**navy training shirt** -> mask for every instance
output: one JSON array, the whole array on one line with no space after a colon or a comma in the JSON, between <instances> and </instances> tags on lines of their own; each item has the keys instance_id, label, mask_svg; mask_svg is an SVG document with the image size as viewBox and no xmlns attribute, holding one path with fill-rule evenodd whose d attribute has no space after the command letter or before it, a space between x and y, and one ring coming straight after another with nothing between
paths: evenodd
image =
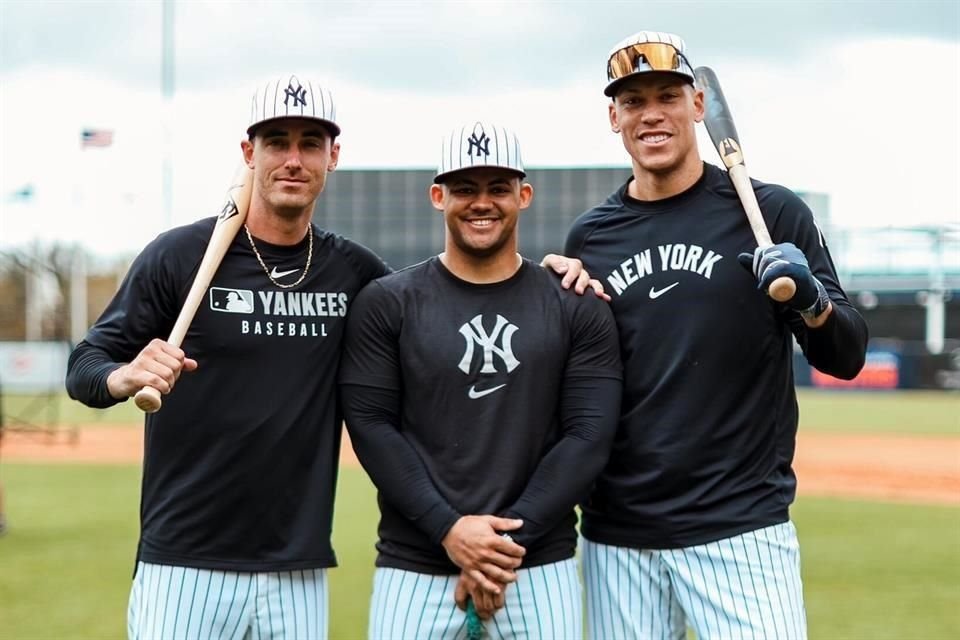
<instances>
[{"instance_id":1,"label":"navy training shirt","mask_svg":"<svg viewBox=\"0 0 960 640\"><path fill-rule=\"evenodd\" d=\"M573 557L576 544L575 505L582 500L607 458L617 424L621 386L621 369L614 321L608 304L591 294L579 296L560 287L559 278L527 260L510 279L490 284L473 284L455 277L436 257L371 283L360 293L349 319L341 375L347 426L359 458L377 486L381 513L377 565L425 573L457 573L440 542L461 515L489 514L524 519L523 529L509 533L528 550L522 566L534 566Z\"/></svg>"},{"instance_id":2,"label":"navy training shirt","mask_svg":"<svg viewBox=\"0 0 960 640\"><path fill-rule=\"evenodd\" d=\"M752 182L774 243L792 241L806 254L812 271L824 285L833 303L833 313L822 328L808 329L798 314L759 291L755 277L736 260L739 252L753 252L756 244L737 196L725 172L705 162L703 175L688 191L651 203L630 198L625 184L600 205L578 217L567 239L566 255L580 257L592 275L604 282L617 323L624 366L623 414L611 457L583 509L583 536L598 543L637 548L676 548L706 543L787 520L797 486L793 466L798 415L792 368L793 335L814 367L840 377L854 377L862 365L867 341L866 324L846 299L822 235L806 205L785 187Z\"/></svg>"}]
</instances>

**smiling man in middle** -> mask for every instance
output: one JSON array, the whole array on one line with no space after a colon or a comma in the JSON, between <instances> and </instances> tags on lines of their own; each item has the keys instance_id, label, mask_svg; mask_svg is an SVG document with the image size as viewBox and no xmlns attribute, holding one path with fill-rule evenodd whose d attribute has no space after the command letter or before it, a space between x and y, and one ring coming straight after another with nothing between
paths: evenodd
<instances>
[{"instance_id":1,"label":"smiling man in middle","mask_svg":"<svg viewBox=\"0 0 960 640\"><path fill-rule=\"evenodd\" d=\"M492 636L524 636L530 638L582 638L581 594L574 557L577 537L575 507L606 462L614 437L621 392L621 365L615 324L606 303L595 295L579 296L561 287L559 278L518 254L518 218L533 200L533 188L526 182L517 137L505 128L474 121L444 137L438 172L430 189L431 204L443 214L446 227L444 253L371 283L358 296L349 315L340 380L347 426L359 459L377 487L381 518L368 634L370 638L451 637L465 628L467 602L471 599Z\"/></svg>"}]
</instances>

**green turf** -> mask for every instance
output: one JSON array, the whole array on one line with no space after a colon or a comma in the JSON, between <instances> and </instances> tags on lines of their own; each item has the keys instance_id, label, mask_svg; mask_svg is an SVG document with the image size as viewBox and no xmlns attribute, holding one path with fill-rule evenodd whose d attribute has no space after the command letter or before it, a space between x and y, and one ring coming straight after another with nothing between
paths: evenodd
<instances>
[{"instance_id":1,"label":"green turf","mask_svg":"<svg viewBox=\"0 0 960 640\"><path fill-rule=\"evenodd\" d=\"M36 465L2 463L0 476L6 489L9 533L0 539L0 633L2 640L124 638L126 606L136 544L140 467L133 466ZM330 572L331 640L365 637L367 609L372 583L377 514L374 489L362 470L346 469L342 471L335 522L334 543L341 567Z\"/></svg>"},{"instance_id":2,"label":"green turf","mask_svg":"<svg viewBox=\"0 0 960 640\"><path fill-rule=\"evenodd\" d=\"M3 463L0 467L0 476L5 484L9 532L0 541L0 606L2 613L0 637L21 640L40 638L120 638L126 635L124 619L135 550L140 468L131 466L27 465Z\"/></svg>"},{"instance_id":3,"label":"green turf","mask_svg":"<svg viewBox=\"0 0 960 640\"><path fill-rule=\"evenodd\" d=\"M802 569L810 638L891 640L955 638L960 623L960 508L898 505L822 499L801 498L792 511L801 542Z\"/></svg>"},{"instance_id":4,"label":"green turf","mask_svg":"<svg viewBox=\"0 0 960 640\"><path fill-rule=\"evenodd\" d=\"M806 431L825 431L841 433L894 433L924 435L960 435L960 394L953 392L931 391L910 391L878 392L839 390L831 391L802 389L797 392L800 411L800 429Z\"/></svg>"},{"instance_id":5,"label":"green turf","mask_svg":"<svg viewBox=\"0 0 960 640\"><path fill-rule=\"evenodd\" d=\"M799 389L798 394L801 413L801 429L813 431L903 433L926 435L960 435L960 394L951 392L919 391L873 392L868 391ZM8 417L25 419L30 422L42 425L52 421L65 425L88 424L142 424L143 415L130 400L107 410L90 409L61 394L49 399L44 397L17 395L4 395L3 400L4 410Z\"/></svg>"},{"instance_id":6,"label":"green turf","mask_svg":"<svg viewBox=\"0 0 960 640\"><path fill-rule=\"evenodd\" d=\"M99 639L123 638L127 596L136 538L139 468L128 466L37 465L3 463L0 474L7 488L10 531L0 542L0 639L22 640L38 638ZM960 509L802 498L793 511L802 545L806 600L811 639L952 638L960 624ZM341 566L331 572L331 640L364 638L373 567L376 512L373 488L362 470L342 469L338 495L334 541Z\"/></svg>"},{"instance_id":7,"label":"green turf","mask_svg":"<svg viewBox=\"0 0 960 640\"><path fill-rule=\"evenodd\" d=\"M3 394L2 405L8 426L15 427L18 422L25 422L35 426L95 424L106 425L118 424L143 423L143 413L137 409L132 399L105 410L92 409L72 400L64 393L49 395Z\"/></svg>"},{"instance_id":8,"label":"green turf","mask_svg":"<svg viewBox=\"0 0 960 640\"><path fill-rule=\"evenodd\" d=\"M340 474L335 513L333 543L338 557L339 567L330 573L330 640L360 640L366 637L368 607L371 593L374 569L376 530L379 514L376 502L376 492L368 477L362 470L341 468Z\"/></svg>"}]
</instances>

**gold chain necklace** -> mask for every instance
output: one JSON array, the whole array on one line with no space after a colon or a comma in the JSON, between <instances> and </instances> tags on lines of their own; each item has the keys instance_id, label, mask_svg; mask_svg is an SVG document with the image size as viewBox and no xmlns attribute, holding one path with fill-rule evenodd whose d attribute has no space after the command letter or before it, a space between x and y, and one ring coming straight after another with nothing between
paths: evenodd
<instances>
[{"instance_id":1,"label":"gold chain necklace","mask_svg":"<svg viewBox=\"0 0 960 640\"><path fill-rule=\"evenodd\" d=\"M244 224L244 229L254 254L270 281L278 287L283 289L287 289L295 287L302 283L306 276L311 265L313 248L313 233L312 226L308 228L308 253L305 266L302 275L293 284L283 284L279 282L272 276L270 271L264 262L255 244L252 236L246 224Z\"/></svg>"}]
</instances>

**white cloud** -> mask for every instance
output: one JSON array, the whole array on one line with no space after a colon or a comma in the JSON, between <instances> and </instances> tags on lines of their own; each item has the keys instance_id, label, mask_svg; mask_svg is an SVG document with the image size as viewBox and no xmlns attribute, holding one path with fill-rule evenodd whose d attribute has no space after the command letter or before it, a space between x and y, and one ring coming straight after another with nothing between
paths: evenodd
<instances>
[{"instance_id":1,"label":"white cloud","mask_svg":"<svg viewBox=\"0 0 960 640\"><path fill-rule=\"evenodd\" d=\"M717 71L737 121L751 174L758 179L831 195L834 222L845 226L917 224L958 220L960 49L957 42L915 39L847 40L791 60L729 56L706 60ZM238 159L249 97L247 86L223 89L223 83L211 82L209 88L181 90L166 117L158 90L135 89L99 74L36 66L2 74L0 83L0 245L20 243L36 236L78 241L99 252L135 250L168 225L160 200L164 117L171 122L175 190L172 223L181 224L216 212ZM322 75L334 89L343 133L342 168L379 167L432 167L442 131L465 119L480 116L511 126L519 133L527 166L628 166L628 158L608 126L601 79L576 74L550 88L518 89L516 79L499 83L488 80L451 91L376 86L330 71ZM88 126L114 129L117 141L111 149L80 151L79 130ZM28 204L9 202L6 196L27 183L35 186L35 198ZM316 55L328 62L294 67L335 67L336 54L318 47ZM500 22L503 7L470 6L498 14L486 21ZM714 153L702 131L703 157L715 162ZM282 60L271 59L269 65L284 70ZM531 24L532 14L517 23Z\"/></svg>"},{"instance_id":2,"label":"white cloud","mask_svg":"<svg viewBox=\"0 0 960 640\"><path fill-rule=\"evenodd\" d=\"M847 226L896 226L960 221L960 194L957 187L960 163L960 45L921 39L884 39L841 44L806 57L789 66L772 66L746 60L732 61L720 76L743 142L748 166L755 178L796 188L830 194L834 221Z\"/></svg>"}]
</instances>

